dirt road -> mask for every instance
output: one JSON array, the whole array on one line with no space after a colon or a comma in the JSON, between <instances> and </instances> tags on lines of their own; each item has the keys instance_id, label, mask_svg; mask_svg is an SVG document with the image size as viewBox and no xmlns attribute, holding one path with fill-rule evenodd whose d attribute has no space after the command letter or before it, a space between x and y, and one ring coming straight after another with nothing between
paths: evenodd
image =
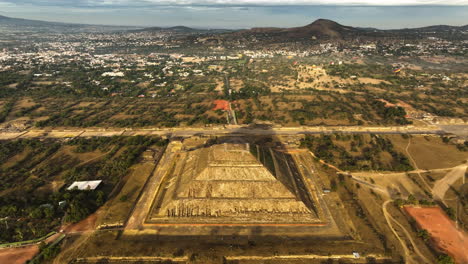
<instances>
[{"instance_id":1,"label":"dirt road","mask_svg":"<svg viewBox=\"0 0 468 264\"><path fill-rule=\"evenodd\" d=\"M39 253L39 249L38 245L31 245L27 246L18 248L13 248L1 249L0 252L0 263L17 264L23 264L27 262L25 261L31 260L35 255Z\"/></svg>"},{"instance_id":2,"label":"dirt road","mask_svg":"<svg viewBox=\"0 0 468 264\"><path fill-rule=\"evenodd\" d=\"M408 144L405 150L410 160L413 165L413 166L416 170L416 174L417 174L421 181L427 189L427 191L431 191L432 188L431 187L424 178L421 174L420 171L421 171L418 166L416 162L412 156L409 150L411 143L411 138L408 139Z\"/></svg>"},{"instance_id":3,"label":"dirt road","mask_svg":"<svg viewBox=\"0 0 468 264\"><path fill-rule=\"evenodd\" d=\"M452 184L453 184L458 180L464 177L468 167L467 163L459 166L455 167L449 172L441 179L435 182L434 188L432 189L432 193L435 198L440 200L442 201L445 195L445 194Z\"/></svg>"},{"instance_id":4,"label":"dirt road","mask_svg":"<svg viewBox=\"0 0 468 264\"><path fill-rule=\"evenodd\" d=\"M21 246L23 247L6 248L0 249L0 263L11 264L23 264L27 261L32 259L35 255L39 253L39 244L30 244L32 245ZM46 243L50 243L54 241L59 238L60 234L56 234L51 236L45 240Z\"/></svg>"},{"instance_id":5,"label":"dirt road","mask_svg":"<svg viewBox=\"0 0 468 264\"><path fill-rule=\"evenodd\" d=\"M396 237L399 241L404 250L405 254L405 259L407 263L422 264L431 264L432 262L427 259L419 250L411 236L411 234L394 218L390 214L387 209L387 205L394 200L388 200L383 203L382 208L386 221L392 232ZM409 242L417 255L416 257L409 248L406 241L402 238L400 236L395 228L392 223L392 222L396 224L403 232L406 238Z\"/></svg>"}]
</instances>

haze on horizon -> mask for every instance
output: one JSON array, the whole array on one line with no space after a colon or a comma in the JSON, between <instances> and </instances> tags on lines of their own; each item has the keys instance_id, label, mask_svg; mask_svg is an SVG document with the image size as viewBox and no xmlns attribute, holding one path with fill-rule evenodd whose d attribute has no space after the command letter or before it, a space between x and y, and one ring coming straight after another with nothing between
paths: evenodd
<instances>
[{"instance_id":1,"label":"haze on horizon","mask_svg":"<svg viewBox=\"0 0 468 264\"><path fill-rule=\"evenodd\" d=\"M290 27L306 25L319 18L331 19L345 25L360 27L373 27L383 29L410 28L441 24L459 26L468 24L468 0L451 0L447 1L437 0L391 0L379 3L369 0L334 0L328 1L316 0L199 0L25 0L0 0L0 15L21 18L60 22L111 25L134 26L170 26L181 25L202 28L230 28L273 27Z\"/></svg>"}]
</instances>

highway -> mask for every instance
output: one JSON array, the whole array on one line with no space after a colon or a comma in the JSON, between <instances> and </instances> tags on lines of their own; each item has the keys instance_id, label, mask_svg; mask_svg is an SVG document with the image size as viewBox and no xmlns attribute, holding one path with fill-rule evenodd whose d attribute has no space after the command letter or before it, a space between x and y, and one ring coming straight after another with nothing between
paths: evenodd
<instances>
[{"instance_id":1,"label":"highway","mask_svg":"<svg viewBox=\"0 0 468 264\"><path fill-rule=\"evenodd\" d=\"M385 127L369 126L335 126L295 127L283 127L251 126L228 125L226 126L200 128L110 128L66 128L62 129L58 128L50 129L29 129L19 132L0 131L0 140L14 139L19 138L67 138L82 137L105 136L124 136L153 135L179 137L186 137L200 135L225 136L228 135L285 135L312 134L344 133L363 134L373 133L378 134L434 134L439 135L447 133L438 127L434 126L426 127L402 126Z\"/></svg>"}]
</instances>

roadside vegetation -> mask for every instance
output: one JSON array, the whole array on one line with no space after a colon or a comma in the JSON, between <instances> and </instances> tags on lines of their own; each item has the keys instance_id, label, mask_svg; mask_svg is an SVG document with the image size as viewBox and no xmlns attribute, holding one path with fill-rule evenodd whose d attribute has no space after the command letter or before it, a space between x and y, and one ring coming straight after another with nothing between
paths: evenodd
<instances>
[{"instance_id":1,"label":"roadside vegetation","mask_svg":"<svg viewBox=\"0 0 468 264\"><path fill-rule=\"evenodd\" d=\"M391 140L381 135L356 135L335 134L331 135L323 135L317 136L307 135L301 142L301 147L307 148L314 153L316 157L334 165L343 170L350 171L370 170L393 171L408 171L413 169L407 157L402 153L396 151Z\"/></svg>"}]
</instances>

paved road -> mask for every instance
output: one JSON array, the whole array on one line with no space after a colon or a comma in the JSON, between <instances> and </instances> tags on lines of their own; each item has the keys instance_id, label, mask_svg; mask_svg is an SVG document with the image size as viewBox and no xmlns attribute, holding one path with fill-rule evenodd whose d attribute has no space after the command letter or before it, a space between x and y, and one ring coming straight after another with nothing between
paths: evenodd
<instances>
[{"instance_id":1,"label":"paved road","mask_svg":"<svg viewBox=\"0 0 468 264\"><path fill-rule=\"evenodd\" d=\"M458 136L467 140L468 140L468 125L457 125L453 124L455 125L438 125L441 129L449 133L452 133Z\"/></svg>"},{"instance_id":2,"label":"paved road","mask_svg":"<svg viewBox=\"0 0 468 264\"><path fill-rule=\"evenodd\" d=\"M79 128L57 129L32 129L20 132L0 132L0 139L31 138L43 137L54 138L88 137L97 136L117 136L122 135L126 136L149 135L164 135L183 136L206 135L284 135L309 134L323 134L339 132L344 133L366 134L370 133L383 134L444 134L444 131L436 127L425 127L421 128L409 126L393 127L376 127L354 126L343 127L339 126L331 127L332 126L300 127L292 127L254 128L242 126L229 125L225 127L195 128L168 128L164 129L150 128L145 129L117 128Z\"/></svg>"}]
</instances>

